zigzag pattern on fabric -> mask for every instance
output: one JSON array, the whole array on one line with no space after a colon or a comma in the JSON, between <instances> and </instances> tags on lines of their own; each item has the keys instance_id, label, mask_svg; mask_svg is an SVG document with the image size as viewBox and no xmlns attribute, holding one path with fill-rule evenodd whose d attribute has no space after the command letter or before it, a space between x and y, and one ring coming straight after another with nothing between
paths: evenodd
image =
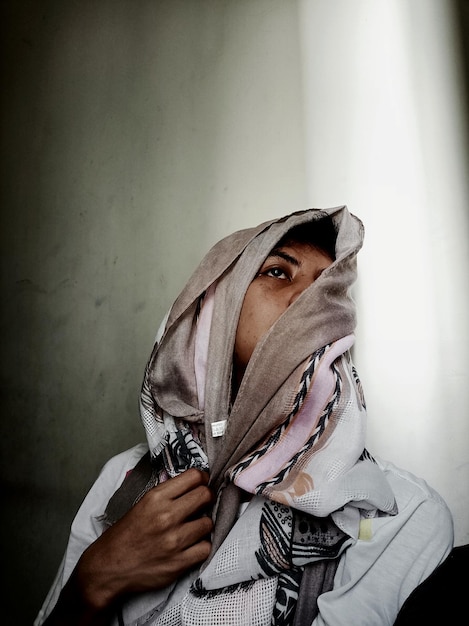
<instances>
[{"instance_id":1,"label":"zigzag pattern on fabric","mask_svg":"<svg viewBox=\"0 0 469 626\"><path fill-rule=\"evenodd\" d=\"M314 352L309 361L301 377L299 389L295 397L293 404L293 408L281 425L270 434L263 444L241 462L234 467L230 474L230 477L233 482L237 475L254 462L266 454L269 450L275 446L294 418L301 408L307 395L313 376L322 357L330 347L330 343Z\"/></svg>"},{"instance_id":2,"label":"zigzag pattern on fabric","mask_svg":"<svg viewBox=\"0 0 469 626\"><path fill-rule=\"evenodd\" d=\"M263 444L234 468L230 475L232 480L251 464L262 457L274 447L300 410L304 402L314 374L322 358L332 344L328 344L314 353L311 358L300 381L300 388L295 398L293 409L285 420L266 440ZM339 401L342 389L342 379L339 371L334 362L330 366L335 378L335 387L320 417L313 433L298 452L293 456L289 462L272 480L261 483L256 487L255 493L262 495L267 488L280 484L288 475L292 469L305 453L309 452L324 432L335 407ZM341 356L337 360L345 357Z\"/></svg>"},{"instance_id":3,"label":"zigzag pattern on fabric","mask_svg":"<svg viewBox=\"0 0 469 626\"><path fill-rule=\"evenodd\" d=\"M287 477L290 472L305 453L310 452L316 442L324 432L326 428L335 406L339 399L342 388L342 380L338 370L333 363L330 367L336 378L336 382L334 392L326 406L319 420L317 427L311 436L301 449L294 455L290 461L277 476L271 480L258 485L256 492L258 494L263 494L265 490L272 486L280 484Z\"/></svg>"}]
</instances>

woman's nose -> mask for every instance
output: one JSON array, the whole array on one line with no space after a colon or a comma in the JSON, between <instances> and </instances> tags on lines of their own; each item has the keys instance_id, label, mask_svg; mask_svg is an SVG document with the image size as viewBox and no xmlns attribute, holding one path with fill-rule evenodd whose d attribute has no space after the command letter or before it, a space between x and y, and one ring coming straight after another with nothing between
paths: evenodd
<instances>
[{"instance_id":1,"label":"woman's nose","mask_svg":"<svg viewBox=\"0 0 469 626\"><path fill-rule=\"evenodd\" d=\"M291 285L291 290L289 294L289 298L288 305L289 306L294 303L297 299L303 292L308 285L307 284L297 283L299 284L295 284Z\"/></svg>"}]
</instances>

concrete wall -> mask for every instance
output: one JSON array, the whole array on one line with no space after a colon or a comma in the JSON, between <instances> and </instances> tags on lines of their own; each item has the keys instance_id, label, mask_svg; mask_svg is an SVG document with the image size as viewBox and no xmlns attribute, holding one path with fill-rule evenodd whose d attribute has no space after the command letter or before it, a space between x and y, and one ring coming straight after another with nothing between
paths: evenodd
<instances>
[{"instance_id":1,"label":"concrete wall","mask_svg":"<svg viewBox=\"0 0 469 626\"><path fill-rule=\"evenodd\" d=\"M137 404L142 375L161 318L208 247L228 232L306 205L303 148L297 13L295 3L276 1L157 1L153 0L6 2L4 8L5 63L2 225L3 280L2 285L3 410L1 447L2 477L8 496L5 552L12 605L19 601L21 585L28 588L27 611L35 613L49 586L62 554L72 516L106 458L143 439Z\"/></svg>"},{"instance_id":2,"label":"concrete wall","mask_svg":"<svg viewBox=\"0 0 469 626\"><path fill-rule=\"evenodd\" d=\"M305 207L346 203L371 226L377 250L387 238L386 226L373 227L379 221L374 198L356 192L364 180L353 157L353 137L348 136L348 152L343 150L350 96L356 83L348 54L357 50L359 29L366 23L367 2L358 2L362 10L355 14L342 2L266 0L55 0L37 1L13 0L2 3L2 200L1 223L2 269L2 431L0 442L4 513L2 517L2 559L7 579L6 610L12 624L30 624L45 595L60 560L73 514L105 460L143 438L136 407L142 375L158 323L196 264L212 243L231 231ZM451 449L445 449L442 471L450 477L439 483L458 515L458 542L467 542L468 501L452 490ZM403 464L434 481L431 468L407 458L407 448L397 442L390 448L374 433L376 451L396 452ZM453 432L465 436L462 399L453 402ZM371 368L364 362L377 422L382 411ZM421 50L435 43L423 39ZM371 301L360 297L361 308Z\"/></svg>"}]
</instances>

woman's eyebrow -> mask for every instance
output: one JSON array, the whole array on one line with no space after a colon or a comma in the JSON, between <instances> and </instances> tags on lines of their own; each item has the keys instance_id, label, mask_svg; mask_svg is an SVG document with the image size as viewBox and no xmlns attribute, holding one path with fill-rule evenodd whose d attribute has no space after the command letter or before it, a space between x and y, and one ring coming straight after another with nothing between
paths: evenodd
<instances>
[{"instance_id":1,"label":"woman's eyebrow","mask_svg":"<svg viewBox=\"0 0 469 626\"><path fill-rule=\"evenodd\" d=\"M283 259L289 263L297 267L298 267L300 266L300 262L294 257L285 252L279 248L274 248L269 254L267 258L273 257L277 256Z\"/></svg>"}]
</instances>

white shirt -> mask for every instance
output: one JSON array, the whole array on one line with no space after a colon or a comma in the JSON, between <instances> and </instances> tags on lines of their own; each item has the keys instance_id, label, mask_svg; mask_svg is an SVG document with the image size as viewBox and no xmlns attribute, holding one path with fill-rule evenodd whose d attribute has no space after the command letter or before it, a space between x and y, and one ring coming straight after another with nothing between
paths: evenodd
<instances>
[{"instance_id":1,"label":"white shirt","mask_svg":"<svg viewBox=\"0 0 469 626\"><path fill-rule=\"evenodd\" d=\"M453 530L451 514L443 499L422 480L388 462L377 460L395 495L399 511L397 515L362 520L358 541L344 552L340 560L332 590L319 597L319 614L312 626L392 626L402 605L413 589L425 579L448 555L453 545ZM60 592L84 550L102 534L104 525L98 520L110 498L123 481L126 474L148 450L146 444L139 444L109 460L84 500L72 524L68 545L58 573L33 626L40 626L55 605ZM148 594L139 605L138 598L130 612L136 620L148 606ZM158 591L152 595L157 599Z\"/></svg>"}]
</instances>

